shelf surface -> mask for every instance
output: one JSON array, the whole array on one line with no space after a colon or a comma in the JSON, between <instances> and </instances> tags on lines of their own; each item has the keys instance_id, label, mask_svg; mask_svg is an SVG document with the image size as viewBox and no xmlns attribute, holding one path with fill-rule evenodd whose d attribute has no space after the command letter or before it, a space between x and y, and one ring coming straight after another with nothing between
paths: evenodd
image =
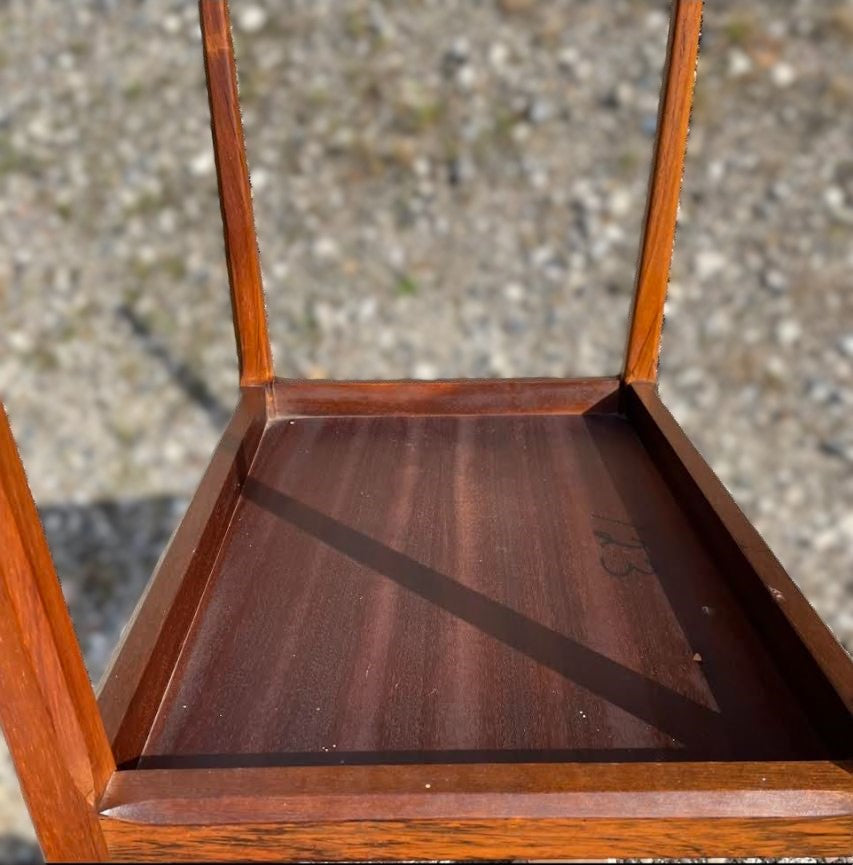
<instances>
[{"instance_id":1,"label":"shelf surface","mask_svg":"<svg viewBox=\"0 0 853 865\"><path fill-rule=\"evenodd\" d=\"M266 431L200 605L142 753L140 767L165 768L363 763L812 759L826 756L818 738L715 563L628 421L615 415L307 417L277 420Z\"/></svg>"}]
</instances>

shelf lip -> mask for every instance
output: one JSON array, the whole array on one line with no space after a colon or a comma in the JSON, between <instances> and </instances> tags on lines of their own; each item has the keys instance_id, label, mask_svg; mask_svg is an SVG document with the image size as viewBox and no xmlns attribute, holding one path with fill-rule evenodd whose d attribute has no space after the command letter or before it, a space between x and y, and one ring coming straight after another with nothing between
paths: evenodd
<instances>
[{"instance_id":1,"label":"shelf lip","mask_svg":"<svg viewBox=\"0 0 853 865\"><path fill-rule=\"evenodd\" d=\"M853 816L853 765L828 761L762 762L590 764L478 764L150 770L126 770L115 773L98 807L103 819L147 825L298 823L342 823L361 820L477 819L486 818L521 819L716 819L720 818L815 819Z\"/></svg>"},{"instance_id":2,"label":"shelf lip","mask_svg":"<svg viewBox=\"0 0 853 865\"><path fill-rule=\"evenodd\" d=\"M333 380L275 379L271 385L272 419L302 416L461 415L512 414L617 414L620 379L616 376L573 378L459 379L425 380Z\"/></svg>"},{"instance_id":3,"label":"shelf lip","mask_svg":"<svg viewBox=\"0 0 853 865\"><path fill-rule=\"evenodd\" d=\"M788 653L788 677L792 685L817 687L816 678L823 677L832 695L819 694L846 715L843 729L832 731L845 749L844 757L850 757L850 734L853 730L853 661L811 605L663 403L654 385L647 383L633 383L623 389L623 406L628 417L680 500L691 506L694 521L702 524L706 538L716 537L722 544L715 544L718 554L728 555L731 586L741 593L741 605L759 618L758 625L778 643L784 636L791 649ZM810 665L809 675L802 675L802 664ZM828 723L831 716L828 710L825 714Z\"/></svg>"},{"instance_id":4,"label":"shelf lip","mask_svg":"<svg viewBox=\"0 0 853 865\"><path fill-rule=\"evenodd\" d=\"M174 531L125 628L96 692L98 704L117 764L135 760L142 748L205 586L249 469L266 427L265 388L257 387L242 388L240 400L215 450L183 517Z\"/></svg>"}]
</instances>

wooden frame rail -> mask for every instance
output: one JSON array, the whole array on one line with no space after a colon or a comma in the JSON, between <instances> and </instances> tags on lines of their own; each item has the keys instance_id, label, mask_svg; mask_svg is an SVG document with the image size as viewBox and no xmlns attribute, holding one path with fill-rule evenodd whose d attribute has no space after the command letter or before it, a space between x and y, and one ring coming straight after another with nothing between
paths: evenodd
<instances>
[{"instance_id":1,"label":"wooden frame rail","mask_svg":"<svg viewBox=\"0 0 853 865\"><path fill-rule=\"evenodd\" d=\"M240 369L241 398L184 517L155 571L95 698L5 412L0 404L0 719L44 855L56 861L326 858L529 858L744 855L849 854L853 835L853 670L847 657L665 409L656 393L658 357L701 28L702 0L674 0L657 133L624 368L621 377L433 382L314 382L274 379L227 1L199 0L204 57L234 325ZM821 735L792 758L757 760L754 753L701 762L673 749L658 762L627 762L611 754L591 762L420 762L412 764L289 765L286 756L264 753L256 766L245 751L196 754L197 767L146 768L146 745L156 744L155 729L196 620L216 585L215 568L228 554L230 536L249 529L238 512L277 432L330 416L380 425L388 415L418 423L485 414L488 422L571 414L613 416L578 419L636 432L633 443L664 480L658 494L677 501L690 529L710 550L774 663L763 669L784 673L807 722ZM280 533L277 525L257 545L263 556L238 570L238 590L269 566L269 538ZM370 537L336 522L337 553L352 555L352 537L358 535L362 565ZM605 534L607 543L636 551L642 539L619 543ZM411 569L418 561L384 549ZM655 680L638 690L647 704ZM712 659L685 655L687 666ZM501 621L523 618L502 608ZM678 558L678 577L690 567ZM653 578L654 568L632 570ZM617 466L626 475L637 462ZM464 588L465 603L478 593ZM325 467L331 485L339 477ZM454 581L438 573L445 588Z\"/></svg>"},{"instance_id":2,"label":"wooden frame rail","mask_svg":"<svg viewBox=\"0 0 853 865\"><path fill-rule=\"evenodd\" d=\"M237 344L241 386L263 384L273 378L273 365L267 325L259 255L254 222L251 190L238 97L237 76L228 10L225 0L201 0L199 5L214 151L224 232L225 252L230 288L233 319Z\"/></svg>"},{"instance_id":3,"label":"wooden frame rail","mask_svg":"<svg viewBox=\"0 0 853 865\"><path fill-rule=\"evenodd\" d=\"M623 373L624 381L656 381L666 294L669 278L695 79L704 0L674 0L643 234L640 249ZM240 381L243 386L266 383L274 376L252 203L252 197L238 97L237 77L227 0L200 0L204 57L231 298L240 369Z\"/></svg>"},{"instance_id":4,"label":"wooden frame rail","mask_svg":"<svg viewBox=\"0 0 853 865\"><path fill-rule=\"evenodd\" d=\"M795 848L829 856L848 852L853 809L849 768L826 762L770 762L727 766L711 763L647 764L516 764L295 767L206 770L144 770L117 774L101 801L102 826L112 855L120 859L190 861L205 858L225 861L340 860L598 859L608 857L784 856Z\"/></svg>"},{"instance_id":5,"label":"wooden frame rail","mask_svg":"<svg viewBox=\"0 0 853 865\"><path fill-rule=\"evenodd\" d=\"M656 381L665 302L670 272L693 95L702 18L702 0L674 0L673 10L659 111L657 135L649 186L646 215L641 244L623 374L624 381Z\"/></svg>"},{"instance_id":6,"label":"wooden frame rail","mask_svg":"<svg viewBox=\"0 0 853 865\"><path fill-rule=\"evenodd\" d=\"M37 513L16 448L5 411L0 404L0 695L0 720L18 771L20 783L45 856L53 860L70 856L81 859L102 859L106 851L94 807L116 767Z\"/></svg>"},{"instance_id":7,"label":"wooden frame rail","mask_svg":"<svg viewBox=\"0 0 853 865\"><path fill-rule=\"evenodd\" d=\"M243 388L239 403L213 455L187 512L169 543L152 576L105 674L99 689L98 703L117 764L121 769L133 765L144 743L161 695L169 679L216 557L261 438L266 422L266 388Z\"/></svg>"},{"instance_id":8,"label":"wooden frame rail","mask_svg":"<svg viewBox=\"0 0 853 865\"><path fill-rule=\"evenodd\" d=\"M656 378L663 310L670 265L689 122L702 13L702 0L674 0L663 80L657 137L649 187L647 210L623 380L652 380ZM267 330L243 132L239 110L236 71L227 0L200 0L204 52L229 275L242 385L272 382L273 370ZM286 402L290 384L273 390L274 404L282 399ZM345 385L350 399L358 401L359 383Z\"/></svg>"}]
</instances>

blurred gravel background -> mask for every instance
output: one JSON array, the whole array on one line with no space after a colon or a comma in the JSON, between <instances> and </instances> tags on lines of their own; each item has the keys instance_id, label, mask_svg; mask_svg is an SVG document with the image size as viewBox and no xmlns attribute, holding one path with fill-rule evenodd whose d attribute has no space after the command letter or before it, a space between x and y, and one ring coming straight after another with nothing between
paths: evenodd
<instances>
[{"instance_id":1,"label":"blurred gravel background","mask_svg":"<svg viewBox=\"0 0 853 865\"><path fill-rule=\"evenodd\" d=\"M608 374L620 368L666 37L667 5L659 0L267 0L232 0L248 146L278 373L291 376L415 377ZM0 0L0 383L93 677L98 679L122 626L196 483L235 399L236 374L195 3L165 0ZM707 5L699 81L665 333L661 388L667 403L838 637L853 649L853 71L853 0L711 0ZM32 860L31 831L5 751L0 757L0 859Z\"/></svg>"}]
</instances>

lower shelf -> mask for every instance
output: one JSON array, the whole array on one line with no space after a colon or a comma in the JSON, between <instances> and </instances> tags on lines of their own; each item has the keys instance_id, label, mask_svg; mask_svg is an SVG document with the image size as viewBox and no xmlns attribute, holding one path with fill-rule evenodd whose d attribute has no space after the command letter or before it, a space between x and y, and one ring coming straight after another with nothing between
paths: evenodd
<instances>
[{"instance_id":1,"label":"lower shelf","mask_svg":"<svg viewBox=\"0 0 853 865\"><path fill-rule=\"evenodd\" d=\"M278 420L267 427L201 602L138 763L141 768L251 767L313 764L817 759L826 755L822 744L712 555L630 423L618 415L521 415L506 416L304 417Z\"/></svg>"}]
</instances>

